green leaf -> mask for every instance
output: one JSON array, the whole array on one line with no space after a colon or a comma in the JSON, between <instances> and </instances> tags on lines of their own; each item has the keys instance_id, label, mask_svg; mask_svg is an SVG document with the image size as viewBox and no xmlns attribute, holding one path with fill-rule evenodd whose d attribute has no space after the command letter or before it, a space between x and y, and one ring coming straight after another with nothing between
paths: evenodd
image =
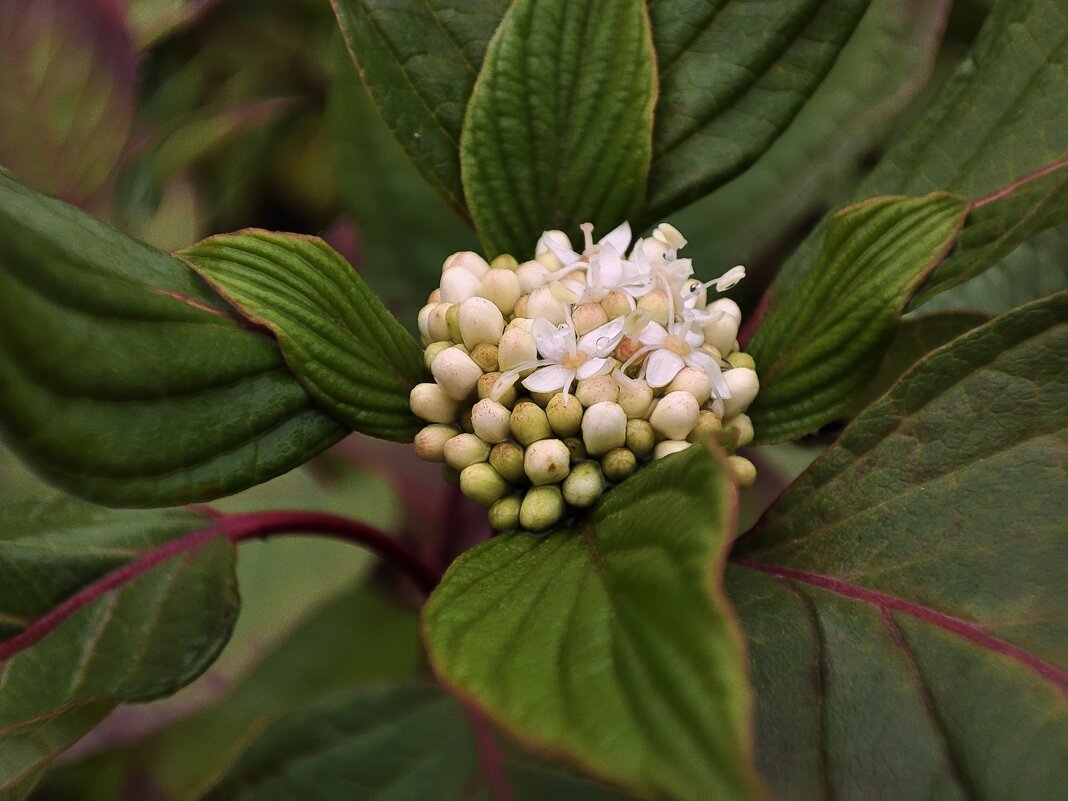
<instances>
[{"instance_id":1,"label":"green leaf","mask_svg":"<svg viewBox=\"0 0 1068 801\"><path fill-rule=\"evenodd\" d=\"M0 0L0 163L42 191L82 206L99 201L98 195L104 193L126 149L134 114L136 94L136 55L126 29L122 5L85 0L35 0L31 5L21 0Z\"/></svg>"},{"instance_id":2,"label":"green leaf","mask_svg":"<svg viewBox=\"0 0 1068 801\"><path fill-rule=\"evenodd\" d=\"M216 4L218 0L128 0L127 4L128 8L129 24L135 35L140 49L146 50L180 30L189 26Z\"/></svg>"},{"instance_id":3,"label":"green leaf","mask_svg":"<svg viewBox=\"0 0 1068 801\"><path fill-rule=\"evenodd\" d=\"M288 364L309 392L336 416L355 431L397 441L410 441L421 425L408 408L410 389L422 380L425 373L418 344L366 286L345 259L317 237L249 230L210 237L181 254L211 285L253 321L266 326L276 334Z\"/></svg>"},{"instance_id":4,"label":"green leaf","mask_svg":"<svg viewBox=\"0 0 1068 801\"><path fill-rule=\"evenodd\" d=\"M506 0L331 0L349 51L389 127L423 175L458 213L467 214L461 180L459 151L464 112L481 65L487 43L509 4Z\"/></svg>"},{"instance_id":5,"label":"green leaf","mask_svg":"<svg viewBox=\"0 0 1068 801\"><path fill-rule=\"evenodd\" d=\"M320 409L291 374L271 336L248 329L181 261L128 238L82 212L31 191L0 170L0 423L15 449L50 480L83 497L115 505L165 505L212 498L250 486L292 469L340 438L345 431Z\"/></svg>"},{"instance_id":6,"label":"green leaf","mask_svg":"<svg viewBox=\"0 0 1068 801\"><path fill-rule=\"evenodd\" d=\"M1063 491L1063 459L1068 440L1068 292L1000 317L926 358L881 400L864 412L769 512L762 528L738 541L727 576L729 592L746 627L758 706L758 753L763 775L773 790L790 797L1055 798L1068 780L1062 751L1068 735L1068 629L1065 625L1068 497Z\"/></svg>"},{"instance_id":7,"label":"green leaf","mask_svg":"<svg viewBox=\"0 0 1068 801\"><path fill-rule=\"evenodd\" d=\"M633 216L642 204L649 165L656 84L656 68L645 4L637 0L591 0L583 5L558 0L518 0L508 10L491 43L469 103L461 141L463 184L470 211L488 254L530 254L543 229L560 228L576 234L578 225L589 220L604 231Z\"/></svg>"},{"instance_id":8,"label":"green leaf","mask_svg":"<svg viewBox=\"0 0 1068 801\"><path fill-rule=\"evenodd\" d=\"M823 249L816 264L790 292L772 294L765 321L747 347L757 363L762 389L749 412L760 442L796 438L817 429L841 414L872 379L890 343L904 304L919 281L945 256L957 237L970 204L962 198L941 192L918 198L881 197L841 211L828 223Z\"/></svg>"},{"instance_id":9,"label":"green leaf","mask_svg":"<svg viewBox=\"0 0 1068 801\"><path fill-rule=\"evenodd\" d=\"M749 765L749 696L742 653L732 617L718 587L718 565L733 532L734 497L723 465L700 445L648 467L611 492L584 523L544 536L520 534L497 536L460 556L424 608L424 636L432 664L441 681L483 708L490 717L521 740L568 759L613 782L642 795L688 797L697 786L709 797L742 798L756 795L756 782Z\"/></svg>"},{"instance_id":10,"label":"green leaf","mask_svg":"<svg viewBox=\"0 0 1068 801\"><path fill-rule=\"evenodd\" d=\"M781 136L827 74L867 8L871 0L778 0L774 2L734 1L696 4L686 0L655 0L649 4L660 69L660 96L657 106L647 221L657 219L704 195L743 172Z\"/></svg>"},{"instance_id":11,"label":"green leaf","mask_svg":"<svg viewBox=\"0 0 1068 801\"><path fill-rule=\"evenodd\" d=\"M227 540L217 539L168 560L79 609L37 643L0 664L0 797L24 798L56 756L106 716L120 701L143 701L169 694L196 677L211 663L227 640L237 612L233 549ZM70 501L12 504L0 511L0 570L0 618L8 635L82 586L147 550L205 525L206 517L194 511L117 512Z\"/></svg>"}]
</instances>

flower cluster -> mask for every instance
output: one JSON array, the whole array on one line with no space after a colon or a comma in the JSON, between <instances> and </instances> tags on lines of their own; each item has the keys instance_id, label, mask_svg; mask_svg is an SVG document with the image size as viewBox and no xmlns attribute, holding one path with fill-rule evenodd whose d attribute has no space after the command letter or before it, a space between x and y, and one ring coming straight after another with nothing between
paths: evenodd
<instances>
[{"instance_id":1,"label":"flower cluster","mask_svg":"<svg viewBox=\"0 0 1068 801\"><path fill-rule=\"evenodd\" d=\"M546 231L537 243L535 259L520 264L511 256L500 256L490 264L473 252L455 253L444 262L441 282L417 318L426 362L435 382L416 385L409 400L413 413L429 423L415 438L417 455L457 471L462 492L489 508L490 523L498 530L547 530L576 510L592 506L609 485L623 480L644 462L672 454L718 432L729 451L753 440L752 421L743 413L758 393L754 359L739 350L737 338L741 315L737 304L725 297L708 302L709 291L723 292L745 276L740 266L707 283L694 279L691 261L677 255L687 242L675 227L661 223L650 237L631 243L631 228L625 222L595 243L592 224L582 225L585 242L579 253L562 231ZM738 483L748 487L755 479L755 466L740 455L728 457Z\"/></svg>"}]
</instances>

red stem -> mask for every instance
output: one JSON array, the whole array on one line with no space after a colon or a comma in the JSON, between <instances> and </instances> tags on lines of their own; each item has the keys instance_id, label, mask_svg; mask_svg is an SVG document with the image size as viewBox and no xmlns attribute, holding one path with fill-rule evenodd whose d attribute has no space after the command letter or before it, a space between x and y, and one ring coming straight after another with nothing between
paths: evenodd
<instances>
[{"instance_id":1,"label":"red stem","mask_svg":"<svg viewBox=\"0 0 1068 801\"><path fill-rule=\"evenodd\" d=\"M0 661L8 659L36 643L72 615L96 599L177 555L192 552L217 539L224 538L236 545L240 541L283 533L330 536L363 546L401 571L427 596L438 583L441 575L399 540L358 521L330 514L296 511L271 511L223 516L210 512L216 520L207 527L166 543L143 554L138 558L88 585L37 619L21 632L0 644Z\"/></svg>"}]
</instances>

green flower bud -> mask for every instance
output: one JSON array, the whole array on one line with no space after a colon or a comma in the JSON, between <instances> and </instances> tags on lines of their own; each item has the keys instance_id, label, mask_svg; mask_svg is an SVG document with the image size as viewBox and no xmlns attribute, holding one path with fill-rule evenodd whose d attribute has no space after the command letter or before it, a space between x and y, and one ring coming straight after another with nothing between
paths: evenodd
<instances>
[{"instance_id":1,"label":"green flower bud","mask_svg":"<svg viewBox=\"0 0 1068 801\"><path fill-rule=\"evenodd\" d=\"M604 474L610 481L619 482L631 475L637 467L637 459L634 453L626 448L617 448L610 451L602 457L601 464Z\"/></svg>"},{"instance_id":2,"label":"green flower bud","mask_svg":"<svg viewBox=\"0 0 1068 801\"><path fill-rule=\"evenodd\" d=\"M460 473L460 486L463 493L473 501L483 506L488 506L508 493L511 489L508 483L488 463L480 462L464 468Z\"/></svg>"},{"instance_id":3,"label":"green flower bud","mask_svg":"<svg viewBox=\"0 0 1068 801\"><path fill-rule=\"evenodd\" d=\"M459 433L453 425L433 424L425 427L416 434L414 444L416 455L424 461L437 462L444 462L444 448L448 441L453 438Z\"/></svg>"},{"instance_id":4,"label":"green flower bud","mask_svg":"<svg viewBox=\"0 0 1068 801\"><path fill-rule=\"evenodd\" d=\"M732 396L723 400L724 408L723 415L724 419L728 419L746 410L755 398L759 389L759 380L756 372L748 368L734 368L724 372L723 376Z\"/></svg>"},{"instance_id":5,"label":"green flower bud","mask_svg":"<svg viewBox=\"0 0 1068 801\"><path fill-rule=\"evenodd\" d=\"M700 410L700 405L695 397L688 392L676 391L667 394L660 399L651 413L649 420L655 431L669 440L685 440L687 436L693 429L697 422Z\"/></svg>"},{"instance_id":6,"label":"green flower bud","mask_svg":"<svg viewBox=\"0 0 1068 801\"><path fill-rule=\"evenodd\" d=\"M434 359L438 354L447 349L454 346L452 342L445 340L443 341L433 342L427 345L423 354L423 360L425 368L430 371Z\"/></svg>"},{"instance_id":7,"label":"green flower bud","mask_svg":"<svg viewBox=\"0 0 1068 801\"><path fill-rule=\"evenodd\" d=\"M528 491L522 501L519 514L519 522L521 527L527 530L536 532L546 530L560 522L563 518L566 510L560 488L554 484L532 488Z\"/></svg>"},{"instance_id":8,"label":"green flower bud","mask_svg":"<svg viewBox=\"0 0 1068 801\"><path fill-rule=\"evenodd\" d=\"M569 505L576 508L587 508L593 505L605 490L605 482L600 465L592 460L576 464L564 481L562 487L563 496Z\"/></svg>"},{"instance_id":9,"label":"green flower bud","mask_svg":"<svg viewBox=\"0 0 1068 801\"><path fill-rule=\"evenodd\" d=\"M502 532L517 529L521 505L521 498L515 494L496 501L489 509L488 516L490 524L496 531Z\"/></svg>"},{"instance_id":10,"label":"green flower bud","mask_svg":"<svg viewBox=\"0 0 1068 801\"><path fill-rule=\"evenodd\" d=\"M532 484L536 486L560 482L570 471L570 456L569 451L565 443L558 439L545 439L532 443L526 450L524 462L524 472Z\"/></svg>"},{"instance_id":11,"label":"green flower bud","mask_svg":"<svg viewBox=\"0 0 1068 801\"><path fill-rule=\"evenodd\" d=\"M648 420L636 419L627 420L625 444L627 448L640 458L646 458L651 454L656 443L656 438L654 430Z\"/></svg>"},{"instance_id":12,"label":"green flower bud","mask_svg":"<svg viewBox=\"0 0 1068 801\"><path fill-rule=\"evenodd\" d=\"M745 414L739 414L723 423L724 431L734 434L737 438L734 447L741 447L750 444L754 437L754 429L750 418Z\"/></svg>"},{"instance_id":13,"label":"green flower bud","mask_svg":"<svg viewBox=\"0 0 1068 801\"><path fill-rule=\"evenodd\" d=\"M448 334L447 338L459 344L463 341L459 323L459 304L453 304L446 310L445 318Z\"/></svg>"},{"instance_id":14,"label":"green flower bud","mask_svg":"<svg viewBox=\"0 0 1068 801\"><path fill-rule=\"evenodd\" d=\"M600 402L607 402L616 403L620 393L620 386L610 374L602 374L578 381L575 392L576 396L586 408Z\"/></svg>"},{"instance_id":15,"label":"green flower bud","mask_svg":"<svg viewBox=\"0 0 1068 801\"><path fill-rule=\"evenodd\" d=\"M728 465L739 487L744 489L752 486L756 480L757 472L755 467L752 462L745 458L737 455L732 455L728 457Z\"/></svg>"},{"instance_id":16,"label":"green flower bud","mask_svg":"<svg viewBox=\"0 0 1068 801\"><path fill-rule=\"evenodd\" d=\"M589 456L584 443L580 436L568 437L563 440L569 450L571 461L574 465L581 461L587 460Z\"/></svg>"},{"instance_id":17,"label":"green flower bud","mask_svg":"<svg viewBox=\"0 0 1068 801\"><path fill-rule=\"evenodd\" d=\"M525 477L524 467L525 455L524 449L514 442L506 441L494 445L489 454L489 462L500 475L513 484L518 484L524 481Z\"/></svg>"},{"instance_id":18,"label":"green flower bud","mask_svg":"<svg viewBox=\"0 0 1068 801\"><path fill-rule=\"evenodd\" d=\"M583 440L587 450L592 456L600 456L615 448L625 445L627 416L620 405L610 402L599 402L587 408L582 421L582 430Z\"/></svg>"},{"instance_id":19,"label":"green flower bud","mask_svg":"<svg viewBox=\"0 0 1068 801\"><path fill-rule=\"evenodd\" d=\"M492 301L505 316L512 313L517 302L522 295L519 277L514 270L495 268L488 271L481 281L480 295Z\"/></svg>"},{"instance_id":20,"label":"green flower bud","mask_svg":"<svg viewBox=\"0 0 1068 801\"><path fill-rule=\"evenodd\" d=\"M657 460L669 455L685 450L691 446L690 442L674 440L664 440L656 445L653 452L653 459Z\"/></svg>"},{"instance_id":21,"label":"green flower bud","mask_svg":"<svg viewBox=\"0 0 1068 801\"><path fill-rule=\"evenodd\" d=\"M461 471L471 465L488 460L490 449L488 444L474 434L464 433L451 438L444 446L443 453L445 461L450 467Z\"/></svg>"},{"instance_id":22,"label":"green flower bud","mask_svg":"<svg viewBox=\"0 0 1068 801\"><path fill-rule=\"evenodd\" d=\"M435 383L422 383L415 386L410 393L409 404L412 411L415 415L428 422L437 423L453 423L458 419L460 408L459 402L450 397L442 387Z\"/></svg>"},{"instance_id":23,"label":"green flower bud","mask_svg":"<svg viewBox=\"0 0 1068 801\"><path fill-rule=\"evenodd\" d=\"M431 365L431 371L436 381L452 399L459 401L464 400L472 394L483 371L472 358L457 347L449 347L438 353Z\"/></svg>"},{"instance_id":24,"label":"green flower bud","mask_svg":"<svg viewBox=\"0 0 1068 801\"><path fill-rule=\"evenodd\" d=\"M512 435L520 444L527 446L539 440L546 439L552 437L552 431L545 413L538 405L531 401L519 401L511 412L509 423Z\"/></svg>"},{"instance_id":25,"label":"green flower bud","mask_svg":"<svg viewBox=\"0 0 1068 801\"><path fill-rule=\"evenodd\" d=\"M555 393L549 401L546 407L546 415L553 432L561 437L572 437L580 432L584 406L575 395L569 394Z\"/></svg>"},{"instance_id":26,"label":"green flower bud","mask_svg":"<svg viewBox=\"0 0 1068 801\"><path fill-rule=\"evenodd\" d=\"M699 405L709 400L711 396L711 379L708 373L703 370L689 367L684 367L676 376L666 388L667 393L679 391L687 392L695 397Z\"/></svg>"},{"instance_id":27,"label":"green flower bud","mask_svg":"<svg viewBox=\"0 0 1068 801\"><path fill-rule=\"evenodd\" d=\"M702 409L698 416L697 422L687 438L690 442L696 442L700 440L704 440L721 430L722 426L722 422L719 416L710 410Z\"/></svg>"},{"instance_id":28,"label":"green flower bud","mask_svg":"<svg viewBox=\"0 0 1068 801\"><path fill-rule=\"evenodd\" d=\"M555 391L550 391L546 392L530 392L530 400L537 404L537 405L543 409L547 408L548 403L556 393Z\"/></svg>"},{"instance_id":29,"label":"green flower bud","mask_svg":"<svg viewBox=\"0 0 1068 801\"><path fill-rule=\"evenodd\" d=\"M470 357L480 368L484 372L494 372L498 370L498 350L497 346L489 343L480 343L473 348L470 353Z\"/></svg>"},{"instance_id":30,"label":"green flower bud","mask_svg":"<svg viewBox=\"0 0 1068 801\"><path fill-rule=\"evenodd\" d=\"M748 354L741 351L734 351L727 356L726 361L734 368L747 368L753 370L756 368L755 360Z\"/></svg>"},{"instance_id":31,"label":"green flower bud","mask_svg":"<svg viewBox=\"0 0 1068 801\"><path fill-rule=\"evenodd\" d=\"M647 419L653 399L653 391L644 379L633 379L625 385L620 387L618 402L625 412L628 418Z\"/></svg>"}]
</instances>

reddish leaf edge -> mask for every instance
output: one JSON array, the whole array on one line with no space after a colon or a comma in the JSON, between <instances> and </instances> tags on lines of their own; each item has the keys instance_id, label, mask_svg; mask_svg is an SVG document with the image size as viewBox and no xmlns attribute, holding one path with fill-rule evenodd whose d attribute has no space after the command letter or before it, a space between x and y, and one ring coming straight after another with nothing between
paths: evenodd
<instances>
[{"instance_id":1,"label":"reddish leaf edge","mask_svg":"<svg viewBox=\"0 0 1068 801\"><path fill-rule=\"evenodd\" d=\"M212 524L150 550L134 560L89 584L35 620L21 632L0 644L0 663L34 645L74 614L92 602L174 557L195 552L214 540L225 539L235 546L242 541L280 534L328 536L365 547L400 571L426 596L437 586L441 575L403 542L359 521L331 514L297 511L273 511L223 515L200 506L196 509L214 520Z\"/></svg>"},{"instance_id":2,"label":"reddish leaf edge","mask_svg":"<svg viewBox=\"0 0 1068 801\"><path fill-rule=\"evenodd\" d=\"M771 575L781 580L801 583L821 589L846 598L868 604L885 615L891 612L904 614L958 636L982 648L1010 659L1027 668L1062 691L1068 693L1068 672L1062 670L1024 649L989 633L977 623L939 611L921 604L865 588L834 577L761 562L743 557L735 557L730 560L735 564Z\"/></svg>"}]
</instances>

